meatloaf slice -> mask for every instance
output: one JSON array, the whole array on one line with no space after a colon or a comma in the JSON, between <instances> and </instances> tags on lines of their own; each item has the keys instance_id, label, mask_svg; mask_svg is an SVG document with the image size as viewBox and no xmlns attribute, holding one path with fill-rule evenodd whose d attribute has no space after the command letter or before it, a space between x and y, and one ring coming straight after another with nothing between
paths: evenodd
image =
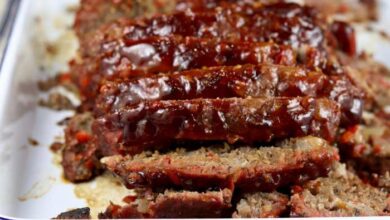
<instances>
[{"instance_id":1,"label":"meatloaf slice","mask_svg":"<svg viewBox=\"0 0 390 220\"><path fill-rule=\"evenodd\" d=\"M230 147L220 148L204 148L192 151L179 150L165 154L156 153L149 155L145 153L131 157L115 156L102 159L102 163L105 164L106 168L121 177L128 188L144 187L159 188L179 187L192 190L203 190L211 188L223 188L238 189L242 191L272 191L277 188L300 182L320 176L326 175L333 163L338 160L338 154L336 149L328 145L326 141L313 137L306 137L288 140L279 144L280 147L266 147L262 148L244 147L234 149Z\"/></svg>"},{"instance_id":2,"label":"meatloaf slice","mask_svg":"<svg viewBox=\"0 0 390 220\"><path fill-rule=\"evenodd\" d=\"M340 112L338 104L327 99L321 98L301 97L293 98L277 97L279 98L251 99L230 98L226 99L202 99L158 101L146 101L124 107L113 113L109 113L95 120L92 126L98 148L106 156L118 154L136 154L145 150L166 149L178 141L226 141L230 143L243 143L268 142L293 137L300 137L310 135L318 136L330 141L334 139L340 120Z\"/></svg>"},{"instance_id":3,"label":"meatloaf slice","mask_svg":"<svg viewBox=\"0 0 390 220\"><path fill-rule=\"evenodd\" d=\"M105 83L100 89L100 93L95 104L95 108L97 115L115 111L127 105L131 105L146 100L180 100L202 98L259 97L276 97L280 96L287 97L305 96L318 97L327 97L339 103L341 107L342 117L342 123L348 125L355 124L360 122L364 104L364 95L347 77L342 75L332 76L325 75L320 71L314 71L306 68L265 64L260 65L250 65L197 69L169 74L163 74L123 80Z\"/></svg>"},{"instance_id":4,"label":"meatloaf slice","mask_svg":"<svg viewBox=\"0 0 390 220\"><path fill-rule=\"evenodd\" d=\"M285 195L277 192L267 193L263 193L259 192L261 193L248 194L243 197L236 206L236 210L233 214L233 218L273 218L280 217L288 208L289 198Z\"/></svg>"},{"instance_id":5,"label":"meatloaf slice","mask_svg":"<svg viewBox=\"0 0 390 220\"><path fill-rule=\"evenodd\" d=\"M76 84L80 91L83 101L87 101L91 102L95 99L100 87L101 83L108 80L114 80L120 78L128 78L150 74L155 74L163 72L170 72L215 66L232 66L246 64L279 64L283 65L294 66L297 60L295 52L288 46L284 46L271 43L261 43L241 42L219 41L212 39L186 38L178 36L171 36L169 37L151 37L140 40L124 41L121 39L108 43L101 43L98 52L93 53L93 57L85 58L80 62L73 62L71 66L71 71L72 81Z\"/></svg>"},{"instance_id":6,"label":"meatloaf slice","mask_svg":"<svg viewBox=\"0 0 390 220\"><path fill-rule=\"evenodd\" d=\"M214 67L177 72L170 74L161 74L124 80L120 80L106 83L101 87L99 96L96 102L96 107L102 113L114 112L126 106L138 103L147 100L180 100L202 98L257 97L266 97L283 96L287 97L304 96L320 96L326 86L330 83L329 77L324 74L320 71L314 71L301 67L284 66L267 64L257 65L247 65ZM354 90L351 88L345 88L348 90Z\"/></svg>"},{"instance_id":7,"label":"meatloaf slice","mask_svg":"<svg viewBox=\"0 0 390 220\"><path fill-rule=\"evenodd\" d=\"M112 204L107 208L105 212L100 214L98 218L180 218L212 218L225 217L226 213L231 207L232 192L226 189L225 190L215 191L208 191L203 193L184 191L181 192L168 190L163 193L149 193L145 196L140 196L132 198L132 202L125 206L120 206Z\"/></svg>"},{"instance_id":8,"label":"meatloaf slice","mask_svg":"<svg viewBox=\"0 0 390 220\"><path fill-rule=\"evenodd\" d=\"M292 216L317 217L368 216L386 216L390 215L390 198L387 192L380 191L380 190L362 182L358 177L351 173L346 171L344 167L339 167L337 170L331 173L330 177L326 178L320 178L305 184L301 192L296 192L291 199Z\"/></svg>"},{"instance_id":9,"label":"meatloaf slice","mask_svg":"<svg viewBox=\"0 0 390 220\"><path fill-rule=\"evenodd\" d=\"M272 42L285 45L291 45L295 48L301 51L306 51L306 47L311 47L321 49L321 51L331 44L328 40L329 31L326 21L316 11L309 7L306 7L291 3L283 3L281 4L261 5L260 7L250 6L243 11L237 9L234 5L209 11L199 12L177 12L170 14L155 16L151 18L131 19L120 19L108 24L104 25L95 31L88 34L81 43L81 53L83 56L96 54L104 43L110 42L111 44L118 40L126 42L153 36L163 36L178 35L191 37L212 38L220 40L239 41Z\"/></svg>"}]
</instances>

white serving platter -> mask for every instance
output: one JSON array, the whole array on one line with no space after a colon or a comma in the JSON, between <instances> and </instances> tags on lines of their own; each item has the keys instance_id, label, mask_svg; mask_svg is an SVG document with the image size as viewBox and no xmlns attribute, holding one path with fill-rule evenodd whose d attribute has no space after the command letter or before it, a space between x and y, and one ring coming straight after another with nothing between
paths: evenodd
<instances>
[{"instance_id":1,"label":"white serving platter","mask_svg":"<svg viewBox=\"0 0 390 220\"><path fill-rule=\"evenodd\" d=\"M72 112L56 112L37 105L39 98L43 96L37 88L37 81L62 70L66 70L67 62L77 50L77 43L70 29L73 21L72 10L77 6L78 0L22 0L0 73L0 217L15 218L51 218L64 211L74 208L83 207L87 205L85 201L77 198L74 192L75 186L64 181L62 177L62 172L54 155L49 149L50 144L57 138L63 136L63 128L57 125L59 121L72 114ZM359 27L358 43L360 49L364 49L374 54L375 58L390 66L390 41L386 40L377 33L366 33L363 27ZM381 30L390 30L390 1L381 0L381 21L374 26ZM54 54L47 55L48 45L57 45ZM38 146L33 146L28 142L29 137L38 141ZM92 191L97 194L92 196L98 196L99 191Z\"/></svg>"}]
</instances>

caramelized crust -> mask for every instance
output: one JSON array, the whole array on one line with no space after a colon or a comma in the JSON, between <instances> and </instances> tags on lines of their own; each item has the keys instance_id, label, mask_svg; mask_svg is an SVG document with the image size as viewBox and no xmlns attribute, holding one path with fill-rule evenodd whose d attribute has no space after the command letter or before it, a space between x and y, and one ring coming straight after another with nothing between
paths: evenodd
<instances>
[{"instance_id":1,"label":"caramelized crust","mask_svg":"<svg viewBox=\"0 0 390 220\"><path fill-rule=\"evenodd\" d=\"M193 151L180 150L165 154L156 153L152 155L143 154L132 157L115 156L102 159L108 170L112 171L122 178L128 188L149 187L154 189L176 187L193 190L204 190L212 188L226 188L238 190L242 192L265 191L272 191L278 188L300 183L317 177L326 175L333 163L338 160L338 154L336 149L330 146L322 139L311 137L304 137L280 143L278 147L242 147L235 149L229 148L204 148Z\"/></svg>"},{"instance_id":2,"label":"caramelized crust","mask_svg":"<svg viewBox=\"0 0 390 220\"><path fill-rule=\"evenodd\" d=\"M97 144L105 156L120 153L126 153L133 154L142 152L143 150L165 148L175 141L226 141L230 143L242 142L247 143L272 141L276 139L313 135L332 141L337 131L340 119L340 113L338 104L327 99L316 99L308 97L301 98L241 99L237 98L225 99L206 99L163 101L147 101L121 108L117 112L105 115L97 119L92 126L97 140Z\"/></svg>"}]
</instances>

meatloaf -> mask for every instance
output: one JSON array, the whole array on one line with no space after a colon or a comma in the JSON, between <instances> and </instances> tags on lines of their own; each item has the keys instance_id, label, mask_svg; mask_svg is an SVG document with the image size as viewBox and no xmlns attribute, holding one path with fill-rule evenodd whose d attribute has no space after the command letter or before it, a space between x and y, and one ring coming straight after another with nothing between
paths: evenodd
<instances>
[{"instance_id":1,"label":"meatloaf","mask_svg":"<svg viewBox=\"0 0 390 220\"><path fill-rule=\"evenodd\" d=\"M279 98L270 98L242 99L238 98L220 99L202 99L158 101L145 101L134 105L130 105L120 109L116 112L107 114L95 120L92 126L98 148L104 155L127 154L136 154L145 150L166 149L174 142L181 141L226 141L230 143L241 143L268 142L279 139L312 135L324 138L330 141L334 140L340 121L340 111L337 103L323 98L317 99L309 97L287 98L281 97Z\"/></svg>"},{"instance_id":2,"label":"meatloaf","mask_svg":"<svg viewBox=\"0 0 390 220\"><path fill-rule=\"evenodd\" d=\"M315 217L370 216L386 216L390 215L390 199L389 194L362 182L359 178L342 167L338 167L337 170L331 173L330 177L326 178L321 178L311 181L304 185L303 189L298 191L292 196L291 201L292 216Z\"/></svg>"},{"instance_id":3,"label":"meatloaf","mask_svg":"<svg viewBox=\"0 0 390 220\"><path fill-rule=\"evenodd\" d=\"M243 196L243 197L236 206L236 210L233 214L233 218L273 218L280 217L288 210L288 206L289 200L288 196L277 192L267 193L263 193L259 193L249 194Z\"/></svg>"},{"instance_id":4,"label":"meatloaf","mask_svg":"<svg viewBox=\"0 0 390 220\"><path fill-rule=\"evenodd\" d=\"M223 148L204 148L192 151L179 150L165 154L156 153L151 155L145 153L131 157L115 156L102 159L107 169L121 177L128 188L149 187L156 189L161 188L178 187L193 190L199 190L213 188L228 188L243 191L272 191L278 188L326 175L333 163L338 160L338 154L336 149L328 145L326 141L313 137L292 139L281 143L276 147L242 147L235 149L227 146Z\"/></svg>"},{"instance_id":5,"label":"meatloaf","mask_svg":"<svg viewBox=\"0 0 390 220\"><path fill-rule=\"evenodd\" d=\"M215 191L208 191L203 193L186 191L172 191L168 190L163 193L148 193L134 197L127 198L127 200L131 200L127 206L120 206L112 204L107 208L105 212L100 214L99 217L104 219L111 218L212 218L225 217L231 206L232 192L226 189L225 190Z\"/></svg>"}]
</instances>

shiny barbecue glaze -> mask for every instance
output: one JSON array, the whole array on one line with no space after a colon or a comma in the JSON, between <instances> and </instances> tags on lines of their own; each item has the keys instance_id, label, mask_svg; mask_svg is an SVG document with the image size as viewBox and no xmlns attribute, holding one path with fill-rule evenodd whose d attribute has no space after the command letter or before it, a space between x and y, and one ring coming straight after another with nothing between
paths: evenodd
<instances>
[{"instance_id":1,"label":"shiny barbecue glaze","mask_svg":"<svg viewBox=\"0 0 390 220\"><path fill-rule=\"evenodd\" d=\"M129 41L125 42L117 41L104 44L99 56L85 59L81 64L73 64L72 68L73 78L80 90L83 99L93 101L102 81L120 78L129 78L142 75L164 72L169 72L199 68L207 66L229 66L243 64L258 64L267 63L271 64L294 65L296 62L296 56L293 50L287 46L280 46L276 44L268 43L234 42L218 42L214 40L206 39L185 38L177 37L154 37L141 40Z\"/></svg>"},{"instance_id":2,"label":"shiny barbecue glaze","mask_svg":"<svg viewBox=\"0 0 390 220\"><path fill-rule=\"evenodd\" d=\"M252 65L248 65L231 67L217 67L204 69L192 70L170 74L163 74L114 82L110 82L105 84L101 87L100 94L95 104L97 115L118 111L120 108L146 100L180 100L201 98L260 97L275 97L279 96L290 97L302 96L323 97L327 97L337 102L341 105L343 124L354 124L359 122L361 118L363 106L363 93L355 87L347 77L343 76L328 76L319 71L312 71L306 68L300 67L290 67L264 64L256 66Z\"/></svg>"},{"instance_id":3,"label":"shiny barbecue glaze","mask_svg":"<svg viewBox=\"0 0 390 220\"><path fill-rule=\"evenodd\" d=\"M340 112L337 103L326 99L302 98L241 99L240 99L233 98L229 99L208 99L161 101L147 101L125 107L114 113L105 115L97 119L92 126L97 139L96 143L104 156L120 153L138 154L144 150L168 147L173 141L181 140L198 141L226 141L230 143L242 142L247 143L272 141L276 139L313 135L332 141L337 131L340 119Z\"/></svg>"}]
</instances>

